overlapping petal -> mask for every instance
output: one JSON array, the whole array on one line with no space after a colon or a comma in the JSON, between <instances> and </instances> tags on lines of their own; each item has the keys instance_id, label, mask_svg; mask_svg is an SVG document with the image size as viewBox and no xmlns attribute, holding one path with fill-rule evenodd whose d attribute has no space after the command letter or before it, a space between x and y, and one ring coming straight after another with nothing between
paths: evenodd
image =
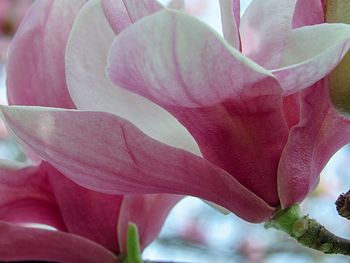
<instances>
[{"instance_id":1,"label":"overlapping petal","mask_svg":"<svg viewBox=\"0 0 350 263\"><path fill-rule=\"evenodd\" d=\"M67 229L60 214L59 208L56 203L53 195L48 187L49 183L46 174L40 170L40 166L26 166L23 164L15 162L1 161L0 172L0 219L10 222L17 223L37 223L49 225L63 231Z\"/></svg>"},{"instance_id":2,"label":"overlapping petal","mask_svg":"<svg viewBox=\"0 0 350 263\"><path fill-rule=\"evenodd\" d=\"M300 122L291 129L288 141L281 157L278 174L279 194L282 206L286 207L302 200L315 188L318 182L319 174L330 158L341 147L350 142L350 122L339 115L330 102L327 86L327 79L324 79L302 93L301 108L301 117Z\"/></svg>"},{"instance_id":3,"label":"overlapping petal","mask_svg":"<svg viewBox=\"0 0 350 263\"><path fill-rule=\"evenodd\" d=\"M139 232L141 249L143 249L153 241L157 237L168 214L173 207L182 197L177 195L159 194L155 194L151 195L129 195L124 197L119 217L118 228L118 238L121 252L126 253L126 247L125 247L127 235L127 227L129 222L135 223L138 227Z\"/></svg>"},{"instance_id":4,"label":"overlapping petal","mask_svg":"<svg viewBox=\"0 0 350 263\"><path fill-rule=\"evenodd\" d=\"M124 197L116 195L109 195L103 194L83 188L65 177L65 176L49 165L47 164L51 187L61 214L67 228L68 232L84 237L97 243L103 246L117 255L120 251L117 236L117 228L120 208Z\"/></svg>"},{"instance_id":5,"label":"overlapping petal","mask_svg":"<svg viewBox=\"0 0 350 263\"><path fill-rule=\"evenodd\" d=\"M117 34L132 23L131 19L125 6L123 1L121 0L101 0L102 7L104 11L105 16L114 32ZM105 28L100 28L103 29Z\"/></svg>"},{"instance_id":6,"label":"overlapping petal","mask_svg":"<svg viewBox=\"0 0 350 263\"><path fill-rule=\"evenodd\" d=\"M222 26L224 36L227 41L234 47L239 50L241 48L240 41L239 29L240 19L240 1L234 0L219 0L220 6Z\"/></svg>"},{"instance_id":7,"label":"overlapping petal","mask_svg":"<svg viewBox=\"0 0 350 263\"><path fill-rule=\"evenodd\" d=\"M117 36L110 53L108 71L113 82L127 89L143 95L161 105L179 119L195 138L205 158L232 174L239 182L262 198L271 205L278 205L277 182L276 171L279 158L288 134L287 126L281 112L281 91L278 83L270 76L268 71L262 68L225 43L206 26L193 18L175 11L164 11L148 17L130 27ZM190 32L196 32L195 36Z\"/></svg>"},{"instance_id":8,"label":"overlapping petal","mask_svg":"<svg viewBox=\"0 0 350 263\"><path fill-rule=\"evenodd\" d=\"M279 85L269 72L245 57L237 50L231 47L219 36L208 27L196 19L183 13L171 10L165 10L144 18L142 22L133 24L117 36L112 46L109 58L107 71L112 81L117 85L146 97L162 105L189 107L193 108L207 106L212 106L225 100L248 101L253 97L276 94L280 92Z\"/></svg>"},{"instance_id":9,"label":"overlapping petal","mask_svg":"<svg viewBox=\"0 0 350 263\"><path fill-rule=\"evenodd\" d=\"M286 48L285 48L282 60L281 67L272 71L279 81L284 92L284 96L304 89L311 86L331 72L344 56L347 52L350 46L350 26L343 24L322 24L320 25L309 26L295 29L289 35Z\"/></svg>"},{"instance_id":10,"label":"overlapping petal","mask_svg":"<svg viewBox=\"0 0 350 263\"><path fill-rule=\"evenodd\" d=\"M82 237L58 231L54 231L39 229L29 228L7 223L8 222L0 221L0 261L44 260L49 261L71 263L81 262L92 263L100 262L113 263L118 262L117 258L114 254L103 247L93 242Z\"/></svg>"},{"instance_id":11,"label":"overlapping petal","mask_svg":"<svg viewBox=\"0 0 350 263\"><path fill-rule=\"evenodd\" d=\"M276 0L253 0L242 17L240 27L242 47L243 54L247 56L262 66L269 69L275 68L279 66L282 54L285 47L288 42L288 34L292 28L292 24L295 7L297 0L286 0L282 1Z\"/></svg>"},{"instance_id":12,"label":"overlapping petal","mask_svg":"<svg viewBox=\"0 0 350 263\"><path fill-rule=\"evenodd\" d=\"M312 25L325 22L324 21L324 14L323 5L322 1L318 0L310 0L306 1L302 0L298 0L295 9L293 20L293 28L299 28L297 27Z\"/></svg>"},{"instance_id":13,"label":"overlapping petal","mask_svg":"<svg viewBox=\"0 0 350 263\"><path fill-rule=\"evenodd\" d=\"M133 125L125 120L107 113L80 111L69 111L56 109L21 107L7 107L3 106L2 109L7 123L17 136L36 151L40 155L51 163L59 170L74 181L88 188L105 193L118 194L138 193L142 194L153 193L168 193L194 195L224 206L248 221L255 222L263 221L269 217L273 209L262 200L243 186L228 173L204 159L185 151L162 144L146 136ZM83 129L85 134L80 134Z\"/></svg>"},{"instance_id":14,"label":"overlapping petal","mask_svg":"<svg viewBox=\"0 0 350 263\"><path fill-rule=\"evenodd\" d=\"M65 75L64 55L67 40L75 16L86 0L59 0L57 1L51 0L45 1L36 1L22 23L17 33L9 50L9 54L7 68L7 93L10 104L25 105L33 105L74 108L74 104L71 100L66 86Z\"/></svg>"},{"instance_id":15,"label":"overlapping petal","mask_svg":"<svg viewBox=\"0 0 350 263\"><path fill-rule=\"evenodd\" d=\"M157 105L140 96L139 96L112 84L105 74L105 66L107 62L107 56L108 50L115 36L103 14L100 1L93 0L86 4L79 14L76 20L67 46L66 59L66 70L68 87L73 100L78 109L109 112L129 120L148 135L158 140L173 146L188 150L199 155L199 150L197 145L192 137L182 125L169 113Z\"/></svg>"}]
</instances>

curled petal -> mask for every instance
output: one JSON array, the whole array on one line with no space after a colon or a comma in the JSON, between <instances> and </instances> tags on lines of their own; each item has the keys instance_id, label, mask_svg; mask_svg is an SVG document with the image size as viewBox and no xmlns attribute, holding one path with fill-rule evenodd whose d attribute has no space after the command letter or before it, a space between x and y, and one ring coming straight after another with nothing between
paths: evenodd
<instances>
[{"instance_id":1,"label":"curled petal","mask_svg":"<svg viewBox=\"0 0 350 263\"><path fill-rule=\"evenodd\" d=\"M100 2L96 0L92 0L83 7L76 20L68 43L66 54L66 71L68 87L75 104L78 109L109 112L122 117L130 121L148 135L158 140L173 146L188 150L199 155L199 150L197 145L192 137L182 125L170 114L159 106L144 98L112 84L105 74L105 68L107 61L107 56L108 50L115 36L103 14Z\"/></svg>"},{"instance_id":2,"label":"curled petal","mask_svg":"<svg viewBox=\"0 0 350 263\"><path fill-rule=\"evenodd\" d=\"M107 113L80 111L68 111L57 109L30 107L10 107L2 106L2 110L7 123L14 133L24 142L35 150L38 154L51 163L64 174L79 184L96 191L112 194L127 194L168 193L197 196L225 207L248 221L255 222L260 222L269 217L274 210L262 200L244 187L228 173L204 159L185 151L168 146L152 139L141 132L133 125L125 120Z\"/></svg>"},{"instance_id":3,"label":"curled petal","mask_svg":"<svg viewBox=\"0 0 350 263\"><path fill-rule=\"evenodd\" d=\"M327 86L327 80L322 80L310 88L303 92L301 102L301 118L299 123L291 129L288 141L281 157L278 173L279 194L282 206L286 207L302 200L315 188L318 182L320 172L333 154L343 146L350 142L350 122L340 116L330 102Z\"/></svg>"},{"instance_id":4,"label":"curled petal","mask_svg":"<svg viewBox=\"0 0 350 263\"><path fill-rule=\"evenodd\" d=\"M158 235L168 214L173 207L182 197L177 195L159 194L152 195L128 195L124 197L123 202L119 216L118 227L118 236L121 253L126 252L126 242L128 223L131 222L136 224L138 228L140 237L140 245L142 250L154 240Z\"/></svg>"},{"instance_id":5,"label":"curled petal","mask_svg":"<svg viewBox=\"0 0 350 263\"><path fill-rule=\"evenodd\" d=\"M50 191L49 183L46 174L43 170L40 165L36 166L27 166L21 163L6 161L2 160L0 167L0 219L3 220L16 223L37 223L49 225L60 230L67 230L61 216L59 208L55 202L54 197Z\"/></svg>"},{"instance_id":6,"label":"curled petal","mask_svg":"<svg viewBox=\"0 0 350 263\"><path fill-rule=\"evenodd\" d=\"M192 108L206 106L211 106L229 99L237 101L249 100L253 97L280 93L279 85L269 72L245 57L241 53L224 42L221 37L195 18L173 10L164 10L148 17L129 27L116 37L109 54L107 71L111 80L117 85L146 97L161 105L181 106Z\"/></svg>"},{"instance_id":7,"label":"curled petal","mask_svg":"<svg viewBox=\"0 0 350 263\"><path fill-rule=\"evenodd\" d=\"M69 108L74 108L74 105L70 97L66 86L64 57L67 40L74 19L77 13L86 0L77 0L73 1L65 0L48 0L46 1L36 1L24 19L14 38L10 48L7 69L7 91L9 103L19 105L36 105Z\"/></svg>"},{"instance_id":8,"label":"curled petal","mask_svg":"<svg viewBox=\"0 0 350 263\"><path fill-rule=\"evenodd\" d=\"M272 71L274 75L278 78L285 95L299 91L311 86L331 72L344 56L347 52L350 46L350 26L342 24L320 24L322 25L309 26L296 29L291 32L288 39L288 44L284 51L281 67Z\"/></svg>"},{"instance_id":9,"label":"curled petal","mask_svg":"<svg viewBox=\"0 0 350 263\"><path fill-rule=\"evenodd\" d=\"M7 261L39 260L70 263L82 262L91 263L101 262L112 263L118 262L116 256L111 252L96 243L78 236L58 231L53 231L23 227L16 225L0 221L0 261Z\"/></svg>"}]
</instances>

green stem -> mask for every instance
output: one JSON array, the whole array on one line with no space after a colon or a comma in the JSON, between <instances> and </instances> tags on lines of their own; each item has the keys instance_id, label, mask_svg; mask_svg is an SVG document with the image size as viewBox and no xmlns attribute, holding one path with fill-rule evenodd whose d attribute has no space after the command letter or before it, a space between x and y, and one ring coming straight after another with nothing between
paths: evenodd
<instances>
[{"instance_id":1,"label":"green stem","mask_svg":"<svg viewBox=\"0 0 350 263\"><path fill-rule=\"evenodd\" d=\"M313 249L321 251L328 254L337 254L350 255L350 241L339 237L335 235L329 231L315 220L311 219L307 216L302 216L301 214L299 205L295 204L289 208L280 211L269 221L265 225L266 228L270 228L272 227L277 229L283 231L303 245Z\"/></svg>"},{"instance_id":2,"label":"green stem","mask_svg":"<svg viewBox=\"0 0 350 263\"><path fill-rule=\"evenodd\" d=\"M127 233L127 251L126 256L121 259L121 263L144 263L141 256L141 252L139 240L138 230L136 225L132 223L129 223Z\"/></svg>"}]
</instances>

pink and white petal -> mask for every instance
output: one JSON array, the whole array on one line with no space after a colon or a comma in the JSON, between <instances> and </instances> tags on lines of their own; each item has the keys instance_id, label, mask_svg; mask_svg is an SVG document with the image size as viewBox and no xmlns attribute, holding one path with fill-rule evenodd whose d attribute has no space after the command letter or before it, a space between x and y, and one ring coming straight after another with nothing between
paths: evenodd
<instances>
[{"instance_id":1,"label":"pink and white petal","mask_svg":"<svg viewBox=\"0 0 350 263\"><path fill-rule=\"evenodd\" d=\"M243 54L247 56L263 67L270 69L278 67L280 62L283 51L287 43L288 33L292 28L292 24L295 7L297 0L287 0L283 1L275 0L253 0L242 17L240 27L242 50Z\"/></svg>"},{"instance_id":2,"label":"pink and white petal","mask_svg":"<svg viewBox=\"0 0 350 263\"><path fill-rule=\"evenodd\" d=\"M226 40L235 48L239 50L240 50L240 45L239 26L240 18L239 13L240 1L234 0L219 0L221 14L221 18L223 33ZM235 17L238 15L238 18Z\"/></svg>"},{"instance_id":3,"label":"pink and white petal","mask_svg":"<svg viewBox=\"0 0 350 263\"><path fill-rule=\"evenodd\" d=\"M63 175L47 163L47 167L49 175L49 180L52 187L54 195L67 228L68 232L74 234L84 237L97 243L103 246L118 255L119 249L117 235L117 230L119 211L123 198L122 196L104 194L89 190L78 185Z\"/></svg>"},{"instance_id":4,"label":"pink and white petal","mask_svg":"<svg viewBox=\"0 0 350 263\"><path fill-rule=\"evenodd\" d=\"M141 0L143 1L137 0L122 0L124 3L126 9L132 22L135 22L151 14L159 11L163 9L163 6L156 0Z\"/></svg>"},{"instance_id":5,"label":"pink and white petal","mask_svg":"<svg viewBox=\"0 0 350 263\"><path fill-rule=\"evenodd\" d=\"M130 18L127 10L122 0L100 0L105 16L109 23L115 34L117 34L120 32L132 23L131 18Z\"/></svg>"},{"instance_id":6,"label":"pink and white petal","mask_svg":"<svg viewBox=\"0 0 350 263\"><path fill-rule=\"evenodd\" d=\"M118 236L121 253L126 253L127 228L129 223L133 223L137 225L139 231L140 245L142 250L152 242L158 235L168 214L174 206L183 196L164 194L156 194L152 195L126 195L124 198L119 216L118 227Z\"/></svg>"},{"instance_id":7,"label":"pink and white petal","mask_svg":"<svg viewBox=\"0 0 350 263\"><path fill-rule=\"evenodd\" d=\"M320 24L322 25L308 26L296 29L290 33L287 46L283 55L281 68L271 71L279 81L285 96L311 86L331 72L347 52L350 46L350 26L343 24Z\"/></svg>"},{"instance_id":8,"label":"pink and white petal","mask_svg":"<svg viewBox=\"0 0 350 263\"><path fill-rule=\"evenodd\" d=\"M298 0L295 9L295 11L293 19L293 28L296 28L309 25L319 24L324 22L324 13L322 1L318 0L307 0L309 1L302 0Z\"/></svg>"},{"instance_id":9,"label":"pink and white petal","mask_svg":"<svg viewBox=\"0 0 350 263\"><path fill-rule=\"evenodd\" d=\"M90 189L109 194L128 194L169 193L183 195L192 195L218 204L230 210L247 221L256 222L264 221L270 216L274 209L268 205L264 201L248 190L228 173L204 159L183 150L171 147L161 143L147 136L129 122L111 114L99 112L73 111L51 108L29 107L14 107L1 106L7 124L19 138L64 174L77 183Z\"/></svg>"},{"instance_id":10,"label":"pink and white petal","mask_svg":"<svg viewBox=\"0 0 350 263\"><path fill-rule=\"evenodd\" d=\"M77 0L73 1L65 0L49 0L45 1L36 1L24 19L16 34L10 47L7 68L7 91L9 103L19 105L36 105L69 108L74 108L74 105L70 97L66 86L64 58L65 49L69 33L74 19L77 13L86 0Z\"/></svg>"},{"instance_id":11,"label":"pink and white petal","mask_svg":"<svg viewBox=\"0 0 350 263\"><path fill-rule=\"evenodd\" d=\"M3 220L16 223L35 223L48 225L61 230L66 230L66 228L58 207L52 194L45 172L40 165L36 166L30 166L12 161L1 160L0 167L0 219Z\"/></svg>"},{"instance_id":12,"label":"pink and white petal","mask_svg":"<svg viewBox=\"0 0 350 263\"><path fill-rule=\"evenodd\" d=\"M130 92L115 85L107 78L104 70L107 62L107 56L108 50L115 36L108 24L103 13L100 2L96 0L92 0L83 7L76 20L68 43L66 54L66 70L68 87L73 100L78 109L87 110L102 111L115 114L130 121L148 135L156 139L172 146L188 150L196 154L200 154L198 147L191 135L171 114L152 102L136 94Z\"/></svg>"},{"instance_id":13,"label":"pink and white petal","mask_svg":"<svg viewBox=\"0 0 350 263\"><path fill-rule=\"evenodd\" d=\"M130 26L116 37L110 51L108 62L107 72L112 82L121 87L141 95L163 106L167 105L194 108L199 107L212 106L227 100L242 101L248 101L254 97L280 93L279 85L269 72L245 57L237 50L233 48L217 34L200 21L186 14L172 10L165 10L145 18L141 21Z\"/></svg>"},{"instance_id":14,"label":"pink and white petal","mask_svg":"<svg viewBox=\"0 0 350 263\"><path fill-rule=\"evenodd\" d=\"M118 262L117 257L111 252L96 243L81 237L74 235L58 231L54 231L39 229L25 227L0 221L0 261L7 261L41 260L70 263L82 262L91 263L101 262L112 263Z\"/></svg>"},{"instance_id":15,"label":"pink and white petal","mask_svg":"<svg viewBox=\"0 0 350 263\"><path fill-rule=\"evenodd\" d=\"M303 200L316 186L318 182L320 172L334 153L343 146L350 142L350 124L349 120L343 119L330 102L327 85L327 80L324 79L302 93L301 108L301 119L299 123L291 129L288 141L281 157L278 174L279 194L282 207L287 207L295 203Z\"/></svg>"}]
</instances>

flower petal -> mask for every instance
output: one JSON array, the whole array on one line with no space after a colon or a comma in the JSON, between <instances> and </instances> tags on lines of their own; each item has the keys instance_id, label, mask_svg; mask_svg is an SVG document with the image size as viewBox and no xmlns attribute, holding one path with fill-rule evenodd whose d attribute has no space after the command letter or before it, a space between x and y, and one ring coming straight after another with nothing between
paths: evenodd
<instances>
[{"instance_id":1,"label":"flower petal","mask_svg":"<svg viewBox=\"0 0 350 263\"><path fill-rule=\"evenodd\" d=\"M327 80L324 79L302 93L301 108L301 119L299 123L291 129L288 141L281 157L278 174L279 191L282 207L287 207L304 199L317 185L320 172L334 153L343 146L350 141L350 124L349 120L343 119L330 102L327 85Z\"/></svg>"},{"instance_id":2,"label":"flower petal","mask_svg":"<svg viewBox=\"0 0 350 263\"><path fill-rule=\"evenodd\" d=\"M163 6L156 0L141 0L143 1L137 0L121 0L123 1L125 6L132 21L133 22L135 22L151 14L159 11L163 9Z\"/></svg>"},{"instance_id":3,"label":"flower petal","mask_svg":"<svg viewBox=\"0 0 350 263\"><path fill-rule=\"evenodd\" d=\"M295 11L293 19L293 28L295 28L308 25L312 25L322 23L324 22L324 14L322 1L318 0L310 0L306 1L302 0L298 0L295 9Z\"/></svg>"},{"instance_id":4,"label":"flower petal","mask_svg":"<svg viewBox=\"0 0 350 263\"><path fill-rule=\"evenodd\" d=\"M285 95L299 91L311 86L331 72L347 52L350 46L350 26L342 24L320 24L322 25L309 26L296 29L291 32L288 39L288 44L284 52L282 60L281 68L272 71L274 75L278 78Z\"/></svg>"},{"instance_id":5,"label":"flower petal","mask_svg":"<svg viewBox=\"0 0 350 263\"><path fill-rule=\"evenodd\" d=\"M208 27L198 20L183 13L172 10L165 10L145 18L141 21L130 26L117 36L112 46L108 60L107 72L113 83L150 99L161 105L181 106L194 108L205 106L211 106L229 99L237 101L247 100L259 95L276 94L280 92L278 84L269 72L243 56L240 52L230 46L219 36Z\"/></svg>"},{"instance_id":6,"label":"flower petal","mask_svg":"<svg viewBox=\"0 0 350 263\"><path fill-rule=\"evenodd\" d=\"M148 15L161 10L164 7L155 0L101 0L103 8L110 25L116 34L120 32L129 25Z\"/></svg>"},{"instance_id":7,"label":"flower petal","mask_svg":"<svg viewBox=\"0 0 350 263\"><path fill-rule=\"evenodd\" d=\"M118 262L115 255L101 246L91 241L78 236L58 231L53 231L23 227L16 225L0 221L0 261L43 260L70 263L82 262L91 263L101 262L112 263Z\"/></svg>"},{"instance_id":8,"label":"flower petal","mask_svg":"<svg viewBox=\"0 0 350 263\"><path fill-rule=\"evenodd\" d=\"M101 2L104 13L111 27L115 33L116 34L117 34L132 23L131 19L125 6L123 1L121 0L101 0L97 2Z\"/></svg>"},{"instance_id":9,"label":"flower petal","mask_svg":"<svg viewBox=\"0 0 350 263\"><path fill-rule=\"evenodd\" d=\"M240 1L234 0L219 0L221 13L221 17L223 32L225 39L234 47L239 50L240 50L240 42L239 29L238 31L240 20L239 12L240 8Z\"/></svg>"},{"instance_id":10,"label":"flower petal","mask_svg":"<svg viewBox=\"0 0 350 263\"><path fill-rule=\"evenodd\" d=\"M187 131L175 118L162 108L146 99L112 84L106 76L104 71L107 59L108 50L115 36L108 24L103 14L99 0L92 0L83 7L76 20L68 43L66 55L67 82L70 93L78 109L101 111L113 113L130 121L148 135L167 144L184 149L188 150L199 155L199 150L197 145L192 137Z\"/></svg>"},{"instance_id":11,"label":"flower petal","mask_svg":"<svg viewBox=\"0 0 350 263\"><path fill-rule=\"evenodd\" d=\"M73 1L65 0L48 0L46 1L36 1L24 19L10 47L7 69L7 91L9 103L19 105L34 105L58 107L74 108L74 104L71 100L66 86L64 62L64 55L67 39L74 19L76 14L86 0L77 0Z\"/></svg>"},{"instance_id":12,"label":"flower petal","mask_svg":"<svg viewBox=\"0 0 350 263\"><path fill-rule=\"evenodd\" d=\"M76 184L61 174L54 168L47 164L48 172L54 195L67 228L69 232L84 237L97 243L103 246L116 254L119 254L119 249L117 237L117 226L119 211L123 198L122 196L104 194L89 190Z\"/></svg>"},{"instance_id":13,"label":"flower petal","mask_svg":"<svg viewBox=\"0 0 350 263\"><path fill-rule=\"evenodd\" d=\"M260 222L269 217L273 210L270 206L240 184L228 173L204 159L185 151L162 144L146 136L133 125L125 120L107 113L79 111L68 111L57 109L30 107L11 107L1 106L6 122L16 135L19 138L64 174L79 184L96 191L113 194L125 194L136 193L140 194L155 193L168 193L197 196L225 207L248 221Z\"/></svg>"},{"instance_id":14,"label":"flower petal","mask_svg":"<svg viewBox=\"0 0 350 263\"><path fill-rule=\"evenodd\" d=\"M223 42L205 26L198 21L184 14L173 11L163 11L146 18L130 27L117 36L110 53L108 72L113 81L126 89L131 90L148 98L162 106L174 115L194 136L205 158L232 174L237 180L272 206L278 205L277 182L276 171L281 152L288 135L288 130L281 111L281 91L275 79L271 78L268 72L244 57L240 53ZM260 159L252 164L253 159ZM195 36L190 32L196 32ZM262 176L266 179L261 181Z\"/></svg>"},{"instance_id":15,"label":"flower petal","mask_svg":"<svg viewBox=\"0 0 350 263\"><path fill-rule=\"evenodd\" d=\"M287 42L288 33L292 28L292 23L294 11L297 0L286 0L282 1L274 0L253 0L242 17L240 26L242 49L243 54L247 56L263 67L271 69L279 66L281 58L281 56Z\"/></svg>"},{"instance_id":16,"label":"flower petal","mask_svg":"<svg viewBox=\"0 0 350 263\"><path fill-rule=\"evenodd\" d=\"M128 223L132 222L138 226L140 241L140 245L142 250L152 242L158 235L168 214L173 207L182 197L177 195L159 194L152 195L126 195L124 198L119 217L118 228L118 238L122 253L126 253L126 243Z\"/></svg>"},{"instance_id":17,"label":"flower petal","mask_svg":"<svg viewBox=\"0 0 350 263\"><path fill-rule=\"evenodd\" d=\"M48 179L45 173L40 166L33 167L15 162L5 161L2 160L0 167L0 219L3 220L16 223L36 223L48 225L60 230L66 230L66 227L63 221L58 207L52 194L48 188Z\"/></svg>"}]
</instances>

